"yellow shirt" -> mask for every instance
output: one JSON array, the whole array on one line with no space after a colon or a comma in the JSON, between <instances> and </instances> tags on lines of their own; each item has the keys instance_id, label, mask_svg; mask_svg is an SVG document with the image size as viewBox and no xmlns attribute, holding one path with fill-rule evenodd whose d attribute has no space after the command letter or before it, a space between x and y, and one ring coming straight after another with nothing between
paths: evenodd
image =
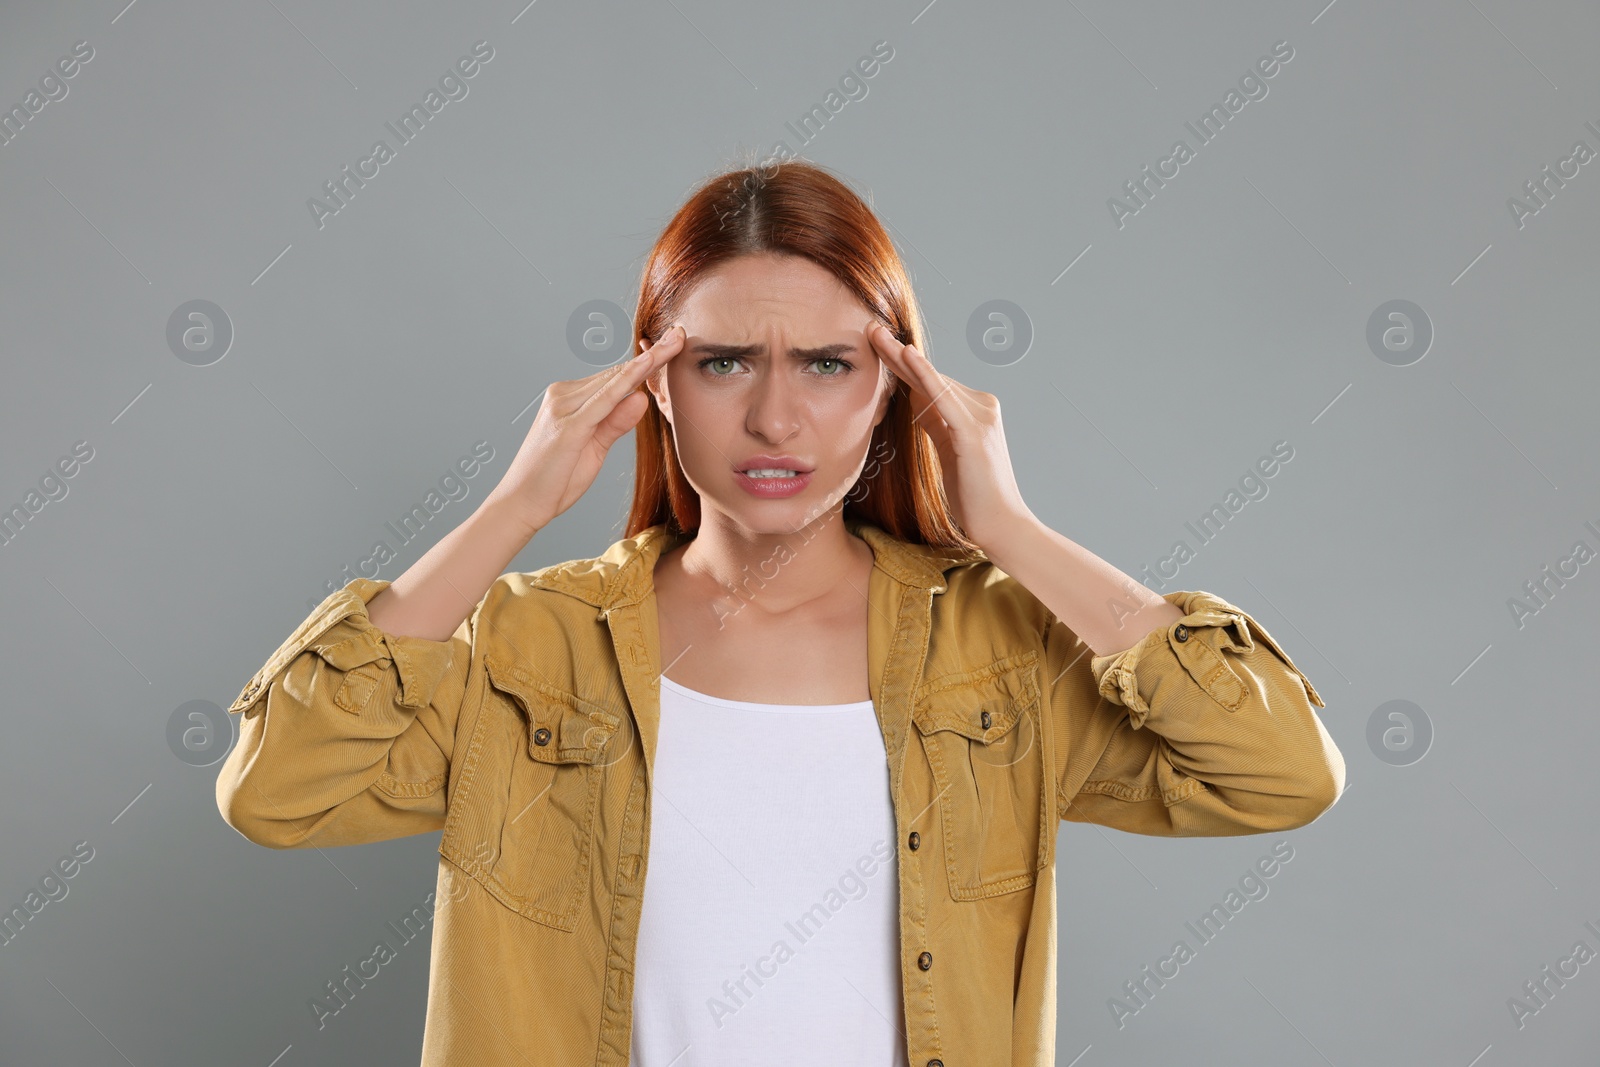
<instances>
[{"instance_id":1,"label":"yellow shirt","mask_svg":"<svg viewBox=\"0 0 1600 1067\"><path fill-rule=\"evenodd\" d=\"M253 676L228 710L241 713L239 741L222 766L215 793L224 820L251 841L273 848L334 847L442 830L422 1066L626 1065L630 1047L633 966L647 863L651 770L658 733L660 659L653 577L656 559L683 539L656 525L592 558L500 577L447 642L387 634L370 623L364 606L390 582L358 578L325 599ZM897 834L900 966L908 1061L914 1067L1053 1064L1057 957L1055 842L1060 818L1167 837L1287 831L1310 823L1334 803L1344 784L1344 760L1311 706L1326 706L1310 682L1259 624L1242 610L1204 591L1165 594L1186 615L1117 654L1097 658L1045 605L981 554L906 543L865 522L846 521L875 555L868 591L869 690L883 738Z\"/></svg>"}]
</instances>

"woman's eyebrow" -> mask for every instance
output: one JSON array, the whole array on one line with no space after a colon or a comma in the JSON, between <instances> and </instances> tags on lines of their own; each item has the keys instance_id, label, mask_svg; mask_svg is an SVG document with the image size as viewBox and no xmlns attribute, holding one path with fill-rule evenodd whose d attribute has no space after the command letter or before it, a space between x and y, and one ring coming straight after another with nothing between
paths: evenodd
<instances>
[{"instance_id":1,"label":"woman's eyebrow","mask_svg":"<svg viewBox=\"0 0 1600 1067\"><path fill-rule=\"evenodd\" d=\"M717 358L738 357L767 354L767 346L763 344L734 345L709 342L699 342L691 346L690 351L706 353ZM803 348L791 347L788 352L791 357L809 360L835 358L844 352L857 352L857 347L849 343L836 343L814 348Z\"/></svg>"}]
</instances>

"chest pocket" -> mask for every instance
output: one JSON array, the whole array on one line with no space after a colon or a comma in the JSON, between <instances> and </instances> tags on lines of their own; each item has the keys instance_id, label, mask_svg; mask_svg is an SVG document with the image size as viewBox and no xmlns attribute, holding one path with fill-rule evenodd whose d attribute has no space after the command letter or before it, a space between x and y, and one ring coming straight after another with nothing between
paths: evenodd
<instances>
[{"instance_id":1,"label":"chest pocket","mask_svg":"<svg viewBox=\"0 0 1600 1067\"><path fill-rule=\"evenodd\" d=\"M1030 651L973 671L929 680L915 690L912 717L931 767L938 798L943 847L951 895L956 900L973 900L1027 888L1035 883L1038 870L1048 855L1044 833L1053 827L1046 813L1036 652Z\"/></svg>"},{"instance_id":2,"label":"chest pocket","mask_svg":"<svg viewBox=\"0 0 1600 1067\"><path fill-rule=\"evenodd\" d=\"M574 929L578 910L590 888L595 846L597 805L611 741L621 721L617 714L535 678L531 673L491 654L484 659L487 677L483 704L462 774L462 786L452 801L440 847L441 852L502 903L531 920L568 932Z\"/></svg>"}]
</instances>

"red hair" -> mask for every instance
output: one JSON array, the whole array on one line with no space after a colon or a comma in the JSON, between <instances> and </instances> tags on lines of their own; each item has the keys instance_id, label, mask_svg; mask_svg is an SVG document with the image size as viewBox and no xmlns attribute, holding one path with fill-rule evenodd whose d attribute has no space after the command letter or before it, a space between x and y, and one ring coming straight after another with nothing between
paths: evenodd
<instances>
[{"instance_id":1,"label":"red hair","mask_svg":"<svg viewBox=\"0 0 1600 1067\"><path fill-rule=\"evenodd\" d=\"M925 351L921 315L906 270L884 227L864 200L822 166L791 157L721 173L699 185L666 226L651 251L642 274L631 353L640 353L640 340L653 343L678 316L693 286L705 273L738 256L756 253L800 255L833 274L899 341ZM908 383L896 379L884 419L875 427L862 476L844 499L843 516L868 522L902 541L945 547L977 548L955 522L944 495L940 461L929 435L912 420ZM636 459L633 494L625 535L631 538L647 527L664 523L674 532L695 532L700 524L699 497L687 480L675 452L670 425L643 384L649 406L635 429Z\"/></svg>"}]
</instances>

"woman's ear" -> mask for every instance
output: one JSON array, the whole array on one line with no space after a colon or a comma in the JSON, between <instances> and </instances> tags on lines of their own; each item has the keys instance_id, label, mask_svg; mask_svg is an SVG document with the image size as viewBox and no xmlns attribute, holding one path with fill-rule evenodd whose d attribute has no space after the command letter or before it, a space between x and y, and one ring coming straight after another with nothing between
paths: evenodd
<instances>
[{"instance_id":1,"label":"woman's ear","mask_svg":"<svg viewBox=\"0 0 1600 1067\"><path fill-rule=\"evenodd\" d=\"M668 423L672 424L672 418L666 384L666 369L664 365L645 379L645 385L656 401L657 406Z\"/></svg>"}]
</instances>

